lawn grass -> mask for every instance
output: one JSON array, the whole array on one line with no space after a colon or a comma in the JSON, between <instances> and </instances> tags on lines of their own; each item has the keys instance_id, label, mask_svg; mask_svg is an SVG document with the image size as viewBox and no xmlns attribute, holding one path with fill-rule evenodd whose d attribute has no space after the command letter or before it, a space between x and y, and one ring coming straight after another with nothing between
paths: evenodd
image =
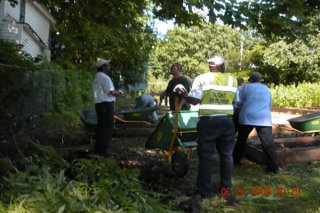
<instances>
[{"instance_id":1,"label":"lawn grass","mask_svg":"<svg viewBox=\"0 0 320 213\"><path fill-rule=\"evenodd\" d=\"M318 161L307 163L285 165L278 174L267 174L263 172L263 166L253 163L249 161L245 161L244 165L234 168L233 180L234 186L233 191L233 195L240 201L241 205L236 208L222 206L217 197L203 202L205 212L267 212L282 212L299 213L303 212L308 213L320 212L320 162Z\"/></svg>"}]
</instances>

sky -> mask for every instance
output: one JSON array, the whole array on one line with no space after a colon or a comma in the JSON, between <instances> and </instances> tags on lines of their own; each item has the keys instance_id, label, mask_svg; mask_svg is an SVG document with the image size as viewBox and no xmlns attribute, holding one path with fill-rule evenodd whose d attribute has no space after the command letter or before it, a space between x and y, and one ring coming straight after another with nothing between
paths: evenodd
<instances>
[{"instance_id":1,"label":"sky","mask_svg":"<svg viewBox=\"0 0 320 213\"><path fill-rule=\"evenodd\" d=\"M154 19L154 25L156 29L162 36L166 34L168 30L172 29L174 26L173 21L166 21L166 22L158 20L157 18L155 21Z\"/></svg>"}]
</instances>

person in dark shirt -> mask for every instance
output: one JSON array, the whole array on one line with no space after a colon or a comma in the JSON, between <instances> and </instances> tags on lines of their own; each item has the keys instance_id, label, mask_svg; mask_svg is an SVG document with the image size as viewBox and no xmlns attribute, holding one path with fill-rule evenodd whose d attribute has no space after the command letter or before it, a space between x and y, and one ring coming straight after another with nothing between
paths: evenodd
<instances>
[{"instance_id":1,"label":"person in dark shirt","mask_svg":"<svg viewBox=\"0 0 320 213\"><path fill-rule=\"evenodd\" d=\"M173 63L170 68L170 72L173 77L168 83L168 84L165 90L159 93L155 93L153 92L154 95L160 95L160 99L163 99L168 96L169 98L169 102L170 110L176 110L175 103L175 98L179 95L173 91L176 85L180 84L184 86L187 91L189 92L191 87L191 84L188 78L182 75L182 67L183 66L178 63ZM177 107L180 110L189 110L190 108L190 104L186 102L181 102L180 97L179 98L179 103L183 103Z\"/></svg>"}]
</instances>

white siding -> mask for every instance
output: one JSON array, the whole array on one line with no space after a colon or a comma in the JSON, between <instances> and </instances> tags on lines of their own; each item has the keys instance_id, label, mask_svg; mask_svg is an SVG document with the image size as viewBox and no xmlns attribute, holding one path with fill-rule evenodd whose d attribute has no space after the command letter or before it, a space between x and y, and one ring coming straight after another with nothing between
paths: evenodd
<instances>
[{"instance_id":1,"label":"white siding","mask_svg":"<svg viewBox=\"0 0 320 213\"><path fill-rule=\"evenodd\" d=\"M25 22L26 23L28 23L41 39L46 45L47 47L48 45L49 31L50 25L49 20L43 15L41 11L40 11L33 5L31 1L27 1L26 7Z\"/></svg>"},{"instance_id":2,"label":"white siding","mask_svg":"<svg viewBox=\"0 0 320 213\"><path fill-rule=\"evenodd\" d=\"M11 23L4 22L0 22L0 36L1 38L14 41L15 43L19 43L20 37L20 32L21 28L17 25L15 26L17 30L18 31L15 31L9 30L9 24Z\"/></svg>"},{"instance_id":3,"label":"white siding","mask_svg":"<svg viewBox=\"0 0 320 213\"><path fill-rule=\"evenodd\" d=\"M13 20L18 22L20 17L20 0L18 0L18 4L14 7L13 8L7 0L0 0L5 2L5 7L4 5L5 11L5 15L6 13L5 17L9 17L15 19ZM11 21L13 21L12 19Z\"/></svg>"},{"instance_id":4,"label":"white siding","mask_svg":"<svg viewBox=\"0 0 320 213\"><path fill-rule=\"evenodd\" d=\"M24 30L21 36L21 43L23 46L23 50L31 55L33 58L42 53L42 49L41 48L37 42L34 38L28 31Z\"/></svg>"},{"instance_id":5,"label":"white siding","mask_svg":"<svg viewBox=\"0 0 320 213\"><path fill-rule=\"evenodd\" d=\"M31 0L26 0L25 11L25 18L24 23L19 23L20 15L21 0L17 0L18 4L13 8L7 0L0 0L0 37L23 45L23 50L28 53L33 57L43 54L47 56L49 61L50 59L49 40L50 24L55 22L54 20L47 10L40 4ZM31 27L34 32L30 31L27 25ZM41 40L39 42L38 36Z\"/></svg>"},{"instance_id":6,"label":"white siding","mask_svg":"<svg viewBox=\"0 0 320 213\"><path fill-rule=\"evenodd\" d=\"M0 23L1 23L4 17L4 6L5 2L6 1L2 0L0 2Z\"/></svg>"}]
</instances>

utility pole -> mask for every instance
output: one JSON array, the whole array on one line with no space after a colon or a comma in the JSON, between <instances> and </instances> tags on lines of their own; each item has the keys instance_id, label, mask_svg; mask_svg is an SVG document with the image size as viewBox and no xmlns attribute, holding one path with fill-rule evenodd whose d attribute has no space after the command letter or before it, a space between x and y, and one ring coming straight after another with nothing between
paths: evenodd
<instances>
[{"instance_id":1,"label":"utility pole","mask_svg":"<svg viewBox=\"0 0 320 213\"><path fill-rule=\"evenodd\" d=\"M242 70L242 66L243 52L243 47L244 39L245 39L243 35L241 35L240 38L240 70Z\"/></svg>"}]
</instances>

